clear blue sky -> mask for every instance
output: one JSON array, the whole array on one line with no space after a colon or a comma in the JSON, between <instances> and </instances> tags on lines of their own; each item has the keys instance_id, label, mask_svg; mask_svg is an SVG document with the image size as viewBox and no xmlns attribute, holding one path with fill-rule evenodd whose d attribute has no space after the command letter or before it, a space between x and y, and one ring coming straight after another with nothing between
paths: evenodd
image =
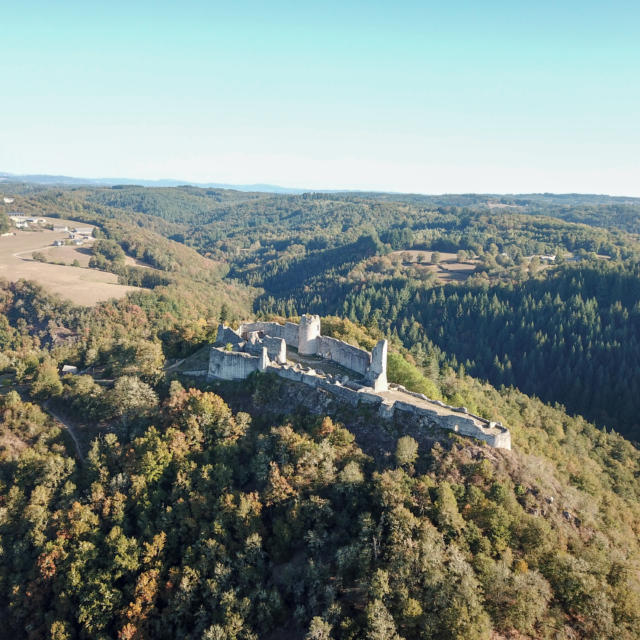
<instances>
[{"instance_id":1,"label":"clear blue sky","mask_svg":"<svg viewBox=\"0 0 640 640\"><path fill-rule=\"evenodd\" d=\"M373 189L430 193L477 192L572 191L640 195L640 5L637 1L441 2L209 2L35 1L3 2L0 35L0 170L18 173L51 173L93 177L170 178L237 183L265 182L295 187Z\"/></svg>"}]
</instances>

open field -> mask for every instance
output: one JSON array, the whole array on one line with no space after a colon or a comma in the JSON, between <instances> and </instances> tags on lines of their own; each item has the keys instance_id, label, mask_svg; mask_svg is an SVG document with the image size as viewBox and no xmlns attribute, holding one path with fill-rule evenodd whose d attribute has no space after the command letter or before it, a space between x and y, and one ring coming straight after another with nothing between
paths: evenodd
<instances>
[{"instance_id":1,"label":"open field","mask_svg":"<svg viewBox=\"0 0 640 640\"><path fill-rule=\"evenodd\" d=\"M440 256L440 260L437 265L431 264L432 251L428 250L399 250L391 253L390 255L401 259L404 265L409 265L413 268L434 273L440 282L458 282L466 280L475 270L477 261L471 260L467 260L463 262L458 262L457 258L457 254L448 252L437 252Z\"/></svg>"},{"instance_id":2,"label":"open field","mask_svg":"<svg viewBox=\"0 0 640 640\"><path fill-rule=\"evenodd\" d=\"M40 251L48 261L57 262L62 262L70 266L76 259L81 267L87 267L92 254L91 250L92 242L88 242L81 246L64 246L56 247L52 246Z\"/></svg>"},{"instance_id":3,"label":"open field","mask_svg":"<svg viewBox=\"0 0 640 640\"><path fill-rule=\"evenodd\" d=\"M422 258L422 262L426 264L430 263L432 255L432 253L439 253L441 262L447 261L454 262L457 260L457 254L448 252L437 252L429 250L416 250L413 249L409 250L398 250L390 253L391 256L400 256L404 262L418 262L420 258Z\"/></svg>"},{"instance_id":4,"label":"open field","mask_svg":"<svg viewBox=\"0 0 640 640\"><path fill-rule=\"evenodd\" d=\"M41 229L32 231L17 230L14 236L0 237L0 277L13 281L24 279L36 281L49 292L58 294L77 304L92 305L110 298L123 296L137 287L117 285L117 275L87 268L50 264L34 261L32 255L34 251L41 251L48 259L69 263L76 259L83 265L88 264L89 258L87 247L92 241L81 247L70 246L52 247L54 240L64 240L68 238L68 232ZM66 220L50 219L56 225L68 224L71 228L81 224ZM82 223L83 227L92 226Z\"/></svg>"}]
</instances>

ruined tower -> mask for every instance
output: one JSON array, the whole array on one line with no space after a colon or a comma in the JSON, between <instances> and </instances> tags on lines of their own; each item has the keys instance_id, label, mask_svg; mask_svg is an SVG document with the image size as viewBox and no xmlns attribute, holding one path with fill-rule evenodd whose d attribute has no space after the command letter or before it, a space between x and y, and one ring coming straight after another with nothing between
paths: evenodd
<instances>
[{"instance_id":1,"label":"ruined tower","mask_svg":"<svg viewBox=\"0 0 640 640\"><path fill-rule=\"evenodd\" d=\"M320 334L321 327L320 324L320 319L318 315L308 315L304 314L300 320L298 338L298 352L303 355L315 355L317 351L317 339Z\"/></svg>"},{"instance_id":2,"label":"ruined tower","mask_svg":"<svg viewBox=\"0 0 640 640\"><path fill-rule=\"evenodd\" d=\"M258 366L259 371L264 371L268 368L269 362L268 351L266 347L263 347L261 351L260 358Z\"/></svg>"},{"instance_id":3,"label":"ruined tower","mask_svg":"<svg viewBox=\"0 0 640 640\"><path fill-rule=\"evenodd\" d=\"M388 344L386 340L380 340L373 349L371 355L371 362L367 376L368 381L376 392L381 391L386 391L388 387L387 378L387 360Z\"/></svg>"}]
</instances>

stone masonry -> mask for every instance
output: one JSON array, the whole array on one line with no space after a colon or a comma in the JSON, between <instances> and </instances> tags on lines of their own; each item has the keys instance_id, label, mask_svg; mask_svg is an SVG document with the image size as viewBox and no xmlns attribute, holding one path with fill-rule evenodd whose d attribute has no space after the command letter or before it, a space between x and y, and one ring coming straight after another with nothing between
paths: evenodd
<instances>
[{"instance_id":1,"label":"stone masonry","mask_svg":"<svg viewBox=\"0 0 640 640\"><path fill-rule=\"evenodd\" d=\"M293 382L301 383L330 394L341 401L354 406L365 404L375 408L383 419L410 419L426 428L437 427L482 440L495 448L511 449L510 431L500 424L469 413L465 407L453 407L407 390L403 387L387 384L387 340L380 340L370 352L326 336L322 336L320 318L316 315L303 315L299 324L288 322L284 325L273 322L242 323L237 331L223 325L219 326L216 343L210 348L208 369L204 371L188 371L192 375L206 375L209 379L242 380L255 371L270 372ZM339 365L339 373L332 369L331 365Z\"/></svg>"}]
</instances>

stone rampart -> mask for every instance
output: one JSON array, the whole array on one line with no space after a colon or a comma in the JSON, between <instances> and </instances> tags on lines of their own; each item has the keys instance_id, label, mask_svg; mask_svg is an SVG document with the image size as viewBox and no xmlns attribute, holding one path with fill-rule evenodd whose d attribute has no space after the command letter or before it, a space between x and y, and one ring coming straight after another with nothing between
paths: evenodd
<instances>
[{"instance_id":1,"label":"stone rampart","mask_svg":"<svg viewBox=\"0 0 640 640\"><path fill-rule=\"evenodd\" d=\"M228 351L221 349L211 348L209 362L208 377L217 378L227 380L239 380L244 379L254 372L260 369L260 358L252 355L240 352Z\"/></svg>"},{"instance_id":2,"label":"stone rampart","mask_svg":"<svg viewBox=\"0 0 640 640\"><path fill-rule=\"evenodd\" d=\"M279 367L272 365L268 368L268 372L274 373L280 377L296 382L302 382L302 372L291 367Z\"/></svg>"},{"instance_id":3,"label":"stone rampart","mask_svg":"<svg viewBox=\"0 0 640 640\"><path fill-rule=\"evenodd\" d=\"M389 402L379 395L364 388L354 390L338 383L329 381L325 378L311 372L306 372L290 367L282 367L271 365L268 370L289 381L304 384L325 391L341 402L356 407L361 404L376 408L380 417L386 420L409 420L423 428L438 428L481 440L496 448L511 449L510 431L499 424L451 409L451 413L443 415L436 410L418 406L411 402L410 397L405 401L397 400ZM413 396L422 395L409 392ZM442 407L444 402L437 405Z\"/></svg>"},{"instance_id":4,"label":"stone rampart","mask_svg":"<svg viewBox=\"0 0 640 640\"><path fill-rule=\"evenodd\" d=\"M436 409L432 410L412 403L410 397L427 398L421 394L407 392L407 401L397 400L390 402L366 387L350 388L337 382L328 380L312 370L304 371L298 368L274 363L267 363L263 369L293 383L303 384L314 389L325 391L340 402L356 408L360 405L372 407L377 410L380 417L386 420L410 421L424 428L438 428L485 441L491 446L496 448L511 449L510 431L498 423L488 421L440 402L434 403L439 407L451 411L444 416ZM208 376L229 380L243 379L255 371L261 370L260 358L239 352L231 352L212 348ZM202 375L206 372L197 371L189 372L184 371L188 375Z\"/></svg>"},{"instance_id":5,"label":"stone rampart","mask_svg":"<svg viewBox=\"0 0 640 640\"><path fill-rule=\"evenodd\" d=\"M362 375L366 375L369 369L371 359L371 355L366 351L348 344L336 339L320 335L317 339L317 345L316 354L324 358L335 362Z\"/></svg>"},{"instance_id":6,"label":"stone rampart","mask_svg":"<svg viewBox=\"0 0 640 640\"><path fill-rule=\"evenodd\" d=\"M220 324L218 328L216 339L216 344L222 345L231 344L235 346L242 342L242 338L232 329L224 325Z\"/></svg>"},{"instance_id":7,"label":"stone rampart","mask_svg":"<svg viewBox=\"0 0 640 640\"><path fill-rule=\"evenodd\" d=\"M475 419L485 422L486 426L478 425L470 414L459 413L453 412L444 416L437 411L414 405L409 402L396 401L391 406L382 404L379 412L381 416L386 418L397 416L403 419L407 416L416 417L424 427L435 427L455 432L461 435L482 440L496 448L511 449L511 442L510 433L507 429L496 423L490 422L480 418Z\"/></svg>"},{"instance_id":8,"label":"stone rampart","mask_svg":"<svg viewBox=\"0 0 640 640\"><path fill-rule=\"evenodd\" d=\"M319 387L327 391L332 395L341 401L354 407L358 406L359 400L359 393L353 390L336 383L322 382Z\"/></svg>"},{"instance_id":9,"label":"stone rampart","mask_svg":"<svg viewBox=\"0 0 640 640\"><path fill-rule=\"evenodd\" d=\"M501 425L500 425L500 433L496 434L492 443L487 440L493 447L511 450L511 435L509 430Z\"/></svg>"},{"instance_id":10,"label":"stone rampart","mask_svg":"<svg viewBox=\"0 0 640 640\"><path fill-rule=\"evenodd\" d=\"M241 324L235 335L255 345L255 334L259 334L263 341L268 337L284 339L287 346L296 348L301 355L316 355L336 363L365 377L372 388L378 392L387 389L386 367L387 361L387 342L383 340L379 341L372 353L331 337L321 335L321 323L318 315L303 315L299 324L287 322L283 326L275 322L259 321ZM269 351L269 357L283 364L285 359L281 357L276 357L275 348L267 344ZM233 331L222 327L219 331L219 338L226 337L226 332ZM249 346L246 351L255 352ZM237 344L234 340L228 339L233 344Z\"/></svg>"},{"instance_id":11,"label":"stone rampart","mask_svg":"<svg viewBox=\"0 0 640 640\"><path fill-rule=\"evenodd\" d=\"M239 328L237 333L241 336L246 339L251 332L258 331L274 337L279 337L284 338L284 327L276 322L271 322L258 321L250 323L242 323Z\"/></svg>"},{"instance_id":12,"label":"stone rampart","mask_svg":"<svg viewBox=\"0 0 640 640\"><path fill-rule=\"evenodd\" d=\"M500 424L469 413L465 407L453 407L439 401L434 401L422 394L409 391L400 385L388 385L386 375L387 341L379 341L372 353L333 338L320 335L320 320L318 316L303 316L300 325L288 322L284 326L274 322L243 323L237 333L222 325L218 331L218 343L233 345L237 350L231 351L215 347L211 348L207 375L211 378L242 380L255 371L270 371L287 380L327 392L341 402L355 407L360 404L376 408L381 417L388 420L409 420L418 427L444 429L485 441L493 447L511 449L510 432ZM336 363L363 376L365 385L343 379L308 368L287 365L285 345L297 348L300 353L312 354ZM389 387L403 396L384 399L380 392L385 392ZM191 375L203 375L200 371L184 372Z\"/></svg>"},{"instance_id":13,"label":"stone rampart","mask_svg":"<svg viewBox=\"0 0 640 640\"><path fill-rule=\"evenodd\" d=\"M379 406L382 404L382 397L374 393L371 393L367 391L361 390L357 392L359 400L368 404Z\"/></svg>"},{"instance_id":14,"label":"stone rampart","mask_svg":"<svg viewBox=\"0 0 640 640\"><path fill-rule=\"evenodd\" d=\"M286 322L284 326L284 334L283 336L287 345L297 348L299 340L299 325L290 322Z\"/></svg>"}]
</instances>

